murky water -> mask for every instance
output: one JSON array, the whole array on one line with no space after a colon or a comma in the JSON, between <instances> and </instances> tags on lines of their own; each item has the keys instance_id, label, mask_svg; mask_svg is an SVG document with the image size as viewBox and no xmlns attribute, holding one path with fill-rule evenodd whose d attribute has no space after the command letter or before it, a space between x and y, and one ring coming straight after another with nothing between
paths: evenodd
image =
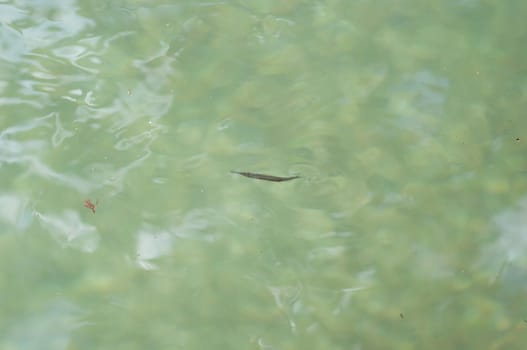
<instances>
[{"instance_id":1,"label":"murky water","mask_svg":"<svg viewBox=\"0 0 527 350\"><path fill-rule=\"evenodd\" d=\"M524 19L527 5L520 1L376 1L138 1L96 2L65 0L57 2L5 1L0 6L0 349L523 349L527 340L527 254L527 51ZM301 178L279 184L235 175L231 170Z\"/></svg>"}]
</instances>

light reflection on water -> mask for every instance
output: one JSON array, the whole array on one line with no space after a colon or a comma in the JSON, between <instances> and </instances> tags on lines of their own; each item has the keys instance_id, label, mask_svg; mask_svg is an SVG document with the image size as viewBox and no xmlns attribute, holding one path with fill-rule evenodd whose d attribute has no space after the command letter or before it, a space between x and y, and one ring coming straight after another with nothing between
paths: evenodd
<instances>
[{"instance_id":1,"label":"light reflection on water","mask_svg":"<svg viewBox=\"0 0 527 350\"><path fill-rule=\"evenodd\" d=\"M504 72L494 71L502 50L482 50L498 44L518 48L495 37L505 22L524 21L499 12L484 30L473 31L471 19L437 2L438 17L419 6L374 8L367 3L290 1L276 4L258 1L163 4L137 2L96 5L70 0L57 3L0 4L0 228L1 296L11 303L0 323L7 332L0 347L13 348L129 348L325 348L428 348L517 347L524 309L511 301L524 291L525 247L525 177L516 176L525 166L524 120L519 113L523 97L501 91L520 91L524 80L503 79L518 71L518 66L503 65ZM278 175L301 174L294 182L271 183L233 176L231 170L254 171ZM478 68L462 62L476 49L486 51L477 58ZM485 12L479 1L472 1L465 11ZM98 204L95 213L82 205L88 199ZM448 18L455 26L440 24L437 18Z\"/></svg>"},{"instance_id":2,"label":"light reflection on water","mask_svg":"<svg viewBox=\"0 0 527 350\"><path fill-rule=\"evenodd\" d=\"M100 237L95 226L81 222L81 221L78 211L68 210L61 215L48 215L40 213L35 213L43 228L64 248L73 248L78 249L84 252L91 253L95 251L99 242Z\"/></svg>"},{"instance_id":3,"label":"light reflection on water","mask_svg":"<svg viewBox=\"0 0 527 350\"><path fill-rule=\"evenodd\" d=\"M484 258L493 261L493 266L500 266L501 262L511 263L515 265L523 266L527 259L524 253L527 246L527 198L521 198L519 202L509 208L505 208L502 212L498 213L492 218L499 235L489 248L491 254ZM496 257L501 260L495 261Z\"/></svg>"},{"instance_id":4,"label":"light reflection on water","mask_svg":"<svg viewBox=\"0 0 527 350\"><path fill-rule=\"evenodd\" d=\"M37 309L30 315L20 317L11 323L9 327L4 334L5 336L3 344L6 348L21 349L55 349L60 350L68 348L71 340L71 331L83 325L79 320L82 313L77 306L70 302L59 298L54 298L57 300L51 300L45 305Z\"/></svg>"}]
</instances>

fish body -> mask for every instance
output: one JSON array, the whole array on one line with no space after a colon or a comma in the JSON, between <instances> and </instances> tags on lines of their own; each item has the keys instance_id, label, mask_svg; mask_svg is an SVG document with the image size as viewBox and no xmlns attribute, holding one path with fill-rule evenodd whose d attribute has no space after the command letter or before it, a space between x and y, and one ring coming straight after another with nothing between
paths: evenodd
<instances>
[{"instance_id":1,"label":"fish body","mask_svg":"<svg viewBox=\"0 0 527 350\"><path fill-rule=\"evenodd\" d=\"M246 177L251 178L268 181L277 182L289 181L295 179L300 178L300 176L282 177L270 175L254 173L250 172L246 172L230 171L233 173L241 175Z\"/></svg>"}]
</instances>

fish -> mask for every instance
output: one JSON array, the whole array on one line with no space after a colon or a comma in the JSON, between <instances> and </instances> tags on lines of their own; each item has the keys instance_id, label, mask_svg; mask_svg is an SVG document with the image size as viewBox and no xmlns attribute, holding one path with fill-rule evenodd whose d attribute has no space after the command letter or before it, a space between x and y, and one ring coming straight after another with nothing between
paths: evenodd
<instances>
[{"instance_id":1,"label":"fish","mask_svg":"<svg viewBox=\"0 0 527 350\"><path fill-rule=\"evenodd\" d=\"M231 171L231 173L233 173L241 175L246 177L251 178L268 181L277 182L289 181L294 179L301 178L298 175L289 177L282 177L270 175L254 173L250 172L245 172Z\"/></svg>"}]
</instances>

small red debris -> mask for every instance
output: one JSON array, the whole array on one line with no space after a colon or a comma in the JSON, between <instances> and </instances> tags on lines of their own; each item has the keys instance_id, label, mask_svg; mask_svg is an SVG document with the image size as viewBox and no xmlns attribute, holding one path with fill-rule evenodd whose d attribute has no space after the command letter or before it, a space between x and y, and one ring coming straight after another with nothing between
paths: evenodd
<instances>
[{"instance_id":1,"label":"small red debris","mask_svg":"<svg viewBox=\"0 0 527 350\"><path fill-rule=\"evenodd\" d=\"M98 206L98 200L96 200L96 204L92 203L90 199L86 199L84 203L84 207L85 207L91 210L95 215L96 209L97 204Z\"/></svg>"}]
</instances>

